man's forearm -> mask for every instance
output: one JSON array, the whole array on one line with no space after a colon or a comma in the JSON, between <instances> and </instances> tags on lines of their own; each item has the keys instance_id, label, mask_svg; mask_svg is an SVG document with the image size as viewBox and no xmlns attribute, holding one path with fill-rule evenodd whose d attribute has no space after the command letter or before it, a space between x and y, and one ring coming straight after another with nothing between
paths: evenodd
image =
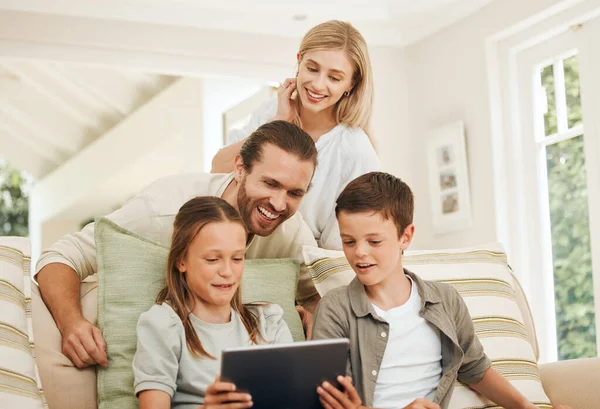
<instances>
[{"instance_id":1,"label":"man's forearm","mask_svg":"<svg viewBox=\"0 0 600 409\"><path fill-rule=\"evenodd\" d=\"M42 298L54 318L61 333L63 332L70 322L82 318L82 314L80 300L80 280L77 272L65 264L59 263L52 263L43 267L36 276Z\"/></svg>"},{"instance_id":2,"label":"man's forearm","mask_svg":"<svg viewBox=\"0 0 600 409\"><path fill-rule=\"evenodd\" d=\"M240 151L243 144L246 140L245 138L240 141L224 147L218 151L212 161L211 173L228 173L233 171L234 167L234 160L236 156Z\"/></svg>"}]
</instances>

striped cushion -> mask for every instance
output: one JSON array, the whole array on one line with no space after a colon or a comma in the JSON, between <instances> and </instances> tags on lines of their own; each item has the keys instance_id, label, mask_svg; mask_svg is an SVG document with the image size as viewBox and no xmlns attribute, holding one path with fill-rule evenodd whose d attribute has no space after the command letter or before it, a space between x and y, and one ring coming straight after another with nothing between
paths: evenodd
<instances>
[{"instance_id":1,"label":"striped cushion","mask_svg":"<svg viewBox=\"0 0 600 409\"><path fill-rule=\"evenodd\" d=\"M449 283L454 286L463 298L473 319L475 330L492 362L493 367L504 376L523 394L540 408L551 408L550 402L545 394L542 386L534 348L531 343L524 323L523 316L515 297L515 282L502 247L498 243L487 246L467 249L429 251L408 251L404 257L404 266L426 280ZM321 296L336 287L348 284L355 275L341 251L334 251L304 246L304 258L314 283ZM499 407L482 397L465 385L457 382L448 409L494 409Z\"/></svg>"},{"instance_id":2,"label":"striped cushion","mask_svg":"<svg viewBox=\"0 0 600 409\"><path fill-rule=\"evenodd\" d=\"M46 407L34 358L31 318L30 277L30 252L28 239L12 237L0 239L0 400L2 408L39 409Z\"/></svg>"}]
</instances>

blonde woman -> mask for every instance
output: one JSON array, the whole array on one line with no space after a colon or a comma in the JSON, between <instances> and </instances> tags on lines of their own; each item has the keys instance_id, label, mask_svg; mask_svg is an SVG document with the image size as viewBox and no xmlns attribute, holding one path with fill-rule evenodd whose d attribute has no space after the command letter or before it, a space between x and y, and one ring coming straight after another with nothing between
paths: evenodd
<instances>
[{"instance_id":1,"label":"blonde woman","mask_svg":"<svg viewBox=\"0 0 600 409\"><path fill-rule=\"evenodd\" d=\"M341 242L334 210L336 198L350 181L361 175L380 168L379 160L367 133L372 110L373 92L372 71L366 43L361 34L349 23L333 20L315 26L304 36L297 54L298 69L296 78L287 78L279 89L277 100L267 101L254 113L246 126L229 134L230 139L236 142L220 150L213 160L213 173L230 172L237 154L246 137L260 125L273 120L285 120L299 125L315 141L318 152L318 166L313 179L311 189L303 199L299 208L321 248L341 249Z\"/></svg>"}]
</instances>

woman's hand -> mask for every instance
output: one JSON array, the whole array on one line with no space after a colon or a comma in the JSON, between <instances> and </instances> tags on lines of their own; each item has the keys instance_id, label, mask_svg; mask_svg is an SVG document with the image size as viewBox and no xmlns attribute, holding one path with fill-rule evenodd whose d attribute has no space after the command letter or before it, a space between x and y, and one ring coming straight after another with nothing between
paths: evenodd
<instances>
[{"instance_id":1,"label":"woman's hand","mask_svg":"<svg viewBox=\"0 0 600 409\"><path fill-rule=\"evenodd\" d=\"M201 409L241 409L250 408L253 404L250 394L239 392L235 392L236 388L234 384L227 382L221 382L218 375L213 383L206 390L204 400L204 404L198 408Z\"/></svg>"},{"instance_id":2,"label":"woman's hand","mask_svg":"<svg viewBox=\"0 0 600 409\"><path fill-rule=\"evenodd\" d=\"M321 386L317 388L317 392L320 396L319 400L325 409L356 409L363 408L361 405L361 400L356 390L352 384L351 378L346 376L347 377L338 376L337 380L341 384L344 389L344 392L342 392L328 382L324 382Z\"/></svg>"},{"instance_id":3,"label":"woman's hand","mask_svg":"<svg viewBox=\"0 0 600 409\"><path fill-rule=\"evenodd\" d=\"M287 78L280 87L278 91L278 103L277 112L275 116L272 120L282 120L290 122L294 119L295 109L291 98L292 94L296 89L296 78Z\"/></svg>"}]
</instances>

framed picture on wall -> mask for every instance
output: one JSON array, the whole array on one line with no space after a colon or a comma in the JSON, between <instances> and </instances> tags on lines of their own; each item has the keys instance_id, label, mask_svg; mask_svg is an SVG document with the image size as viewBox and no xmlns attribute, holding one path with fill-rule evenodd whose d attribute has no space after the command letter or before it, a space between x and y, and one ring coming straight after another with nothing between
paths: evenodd
<instances>
[{"instance_id":1,"label":"framed picture on wall","mask_svg":"<svg viewBox=\"0 0 600 409\"><path fill-rule=\"evenodd\" d=\"M428 159L429 187L434 231L438 234L447 233L471 227L472 222L466 146L465 142L464 125L462 121L450 123L430 131L428 137Z\"/></svg>"}]
</instances>

